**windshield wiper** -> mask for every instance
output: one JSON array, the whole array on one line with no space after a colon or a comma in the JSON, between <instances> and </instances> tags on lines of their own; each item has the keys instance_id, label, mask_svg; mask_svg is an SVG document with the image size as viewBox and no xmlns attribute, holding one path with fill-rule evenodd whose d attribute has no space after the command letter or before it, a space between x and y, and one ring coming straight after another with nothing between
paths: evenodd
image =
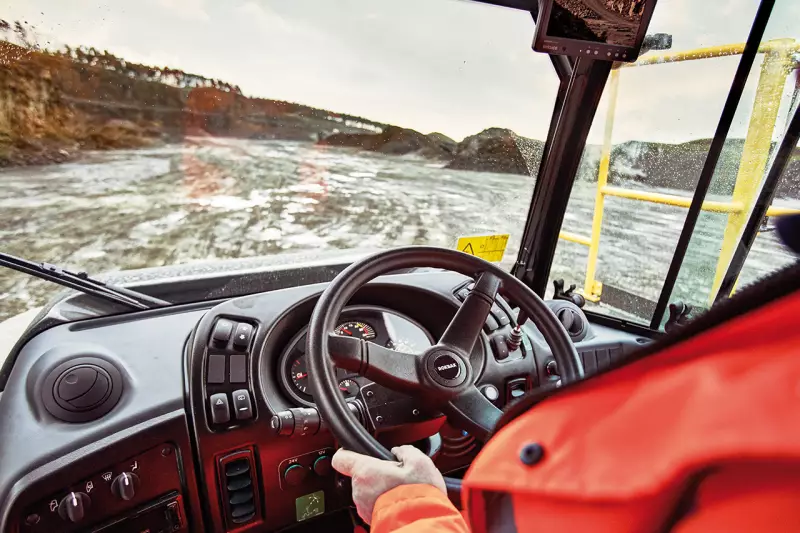
<instances>
[{"instance_id":1,"label":"windshield wiper","mask_svg":"<svg viewBox=\"0 0 800 533\"><path fill-rule=\"evenodd\" d=\"M33 262L4 253L0 252L0 265L91 295L110 301L122 304L137 310L142 310L172 305L169 302L141 293L102 282L91 278L85 272L74 273L52 264Z\"/></svg>"}]
</instances>

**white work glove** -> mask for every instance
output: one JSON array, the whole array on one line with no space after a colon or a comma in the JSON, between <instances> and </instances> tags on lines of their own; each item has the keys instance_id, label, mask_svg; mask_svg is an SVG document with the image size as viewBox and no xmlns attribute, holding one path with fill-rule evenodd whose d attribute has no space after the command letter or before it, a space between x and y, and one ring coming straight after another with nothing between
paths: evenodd
<instances>
[{"instance_id":1,"label":"white work glove","mask_svg":"<svg viewBox=\"0 0 800 533\"><path fill-rule=\"evenodd\" d=\"M391 452L397 457L398 461L390 461L378 459L343 449L339 449L332 458L332 467L342 474L352 478L352 497L359 515L367 524L371 524L374 505L380 495L400 485L413 484L430 484L446 494L446 489L443 477L430 458L415 447L408 445L392 448Z\"/></svg>"}]
</instances>

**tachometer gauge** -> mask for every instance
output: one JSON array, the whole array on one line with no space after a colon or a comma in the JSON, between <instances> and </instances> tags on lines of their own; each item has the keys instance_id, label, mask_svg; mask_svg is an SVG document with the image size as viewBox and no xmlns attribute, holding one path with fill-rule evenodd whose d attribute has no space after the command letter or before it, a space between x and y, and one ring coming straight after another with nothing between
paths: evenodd
<instances>
[{"instance_id":1,"label":"tachometer gauge","mask_svg":"<svg viewBox=\"0 0 800 533\"><path fill-rule=\"evenodd\" d=\"M347 336L369 340L375 338L376 334L374 328L365 322L353 321L348 321L336 327L334 331L337 335L343 336Z\"/></svg>"},{"instance_id":2,"label":"tachometer gauge","mask_svg":"<svg viewBox=\"0 0 800 533\"><path fill-rule=\"evenodd\" d=\"M301 355L293 361L289 369L291 380L297 390L304 394L308 394L309 385L308 372L306 365L305 355Z\"/></svg>"},{"instance_id":3,"label":"tachometer gauge","mask_svg":"<svg viewBox=\"0 0 800 533\"><path fill-rule=\"evenodd\" d=\"M360 389L358 384L354 380L350 379L345 379L339 382L339 388L347 399L356 396Z\"/></svg>"}]
</instances>

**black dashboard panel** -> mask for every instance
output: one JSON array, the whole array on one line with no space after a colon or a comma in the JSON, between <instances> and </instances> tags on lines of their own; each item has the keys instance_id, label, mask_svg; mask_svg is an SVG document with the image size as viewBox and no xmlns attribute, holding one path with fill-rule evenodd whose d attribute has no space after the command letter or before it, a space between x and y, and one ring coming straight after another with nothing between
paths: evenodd
<instances>
[{"instance_id":1,"label":"black dashboard panel","mask_svg":"<svg viewBox=\"0 0 800 533\"><path fill-rule=\"evenodd\" d=\"M219 459L240 449L253 448L258 453L264 507L262 516L244 527L258 528L266 522L273 528L285 527L297 522L296 509L297 499L322 492L327 510L333 510L345 503L344 495L336 491L335 480L329 468L314 469L314 463L326 465L336 444L318 419L313 431L301 432L301 425L293 438L277 435L270 425L272 417L297 406L296 399L287 394L280 364L281 357L307 324L316 301L325 285L313 285L236 299L220 305L204 316L190 340L191 349L188 362L191 406L204 489L213 501L218 499ZM467 279L452 273L425 273L382 277L363 288L350 303L355 306L379 306L410 317L434 337L441 334L459 304L451 290ZM208 359L214 353L213 334L221 317L238 323L247 322L256 325L253 340L247 353L248 368L246 388L252 400L255 417L240 422L233 417L225 423L215 423L211 411L212 398L222 385L208 383ZM411 440L433 433L441 426L441 419L421 423L411 434ZM211 505L210 516L213 530L222 530L226 518L220 507ZM485 344L476 347L477 359L483 359L488 348Z\"/></svg>"},{"instance_id":2,"label":"black dashboard panel","mask_svg":"<svg viewBox=\"0 0 800 533\"><path fill-rule=\"evenodd\" d=\"M313 406L289 393L285 363L298 346L324 284L314 284L236 298L216 305L190 305L59 325L36 335L22 348L0 402L0 532L103 531L156 528L181 516L178 531L277 530L321 513L343 507L348 495L337 488L329 460L337 445ZM382 344L406 336L389 333L389 325L376 323L382 312L404 319L428 342L439 338L468 290L470 279L450 272L429 271L384 276L368 284L352 299L343 319L368 323ZM356 378L359 382L351 397L357 415L386 445L412 441L428 442L440 452L435 461L444 472L466 467L481 447L469 434L445 424L438 414L410 398ZM560 379L548 348L533 324L526 324L523 346L509 354L498 349L498 340L510 331L515 319L510 304L499 298L471 355L481 390L501 407L541 383ZM51 415L42 400L47 376L65 363L90 354L119 370L120 399L101 419L70 424ZM639 346L635 337L593 324L576 344L589 374ZM83 517L78 528L63 520L67 506L80 500ZM214 400L224 398L226 419ZM280 416L293 417L285 427ZM137 489L130 495L126 480ZM121 486L130 499L121 498Z\"/></svg>"},{"instance_id":3,"label":"black dashboard panel","mask_svg":"<svg viewBox=\"0 0 800 533\"><path fill-rule=\"evenodd\" d=\"M13 531L32 514L59 513L49 509L51 499L63 500L80 483L87 481L110 470L117 476L118 465L152 448L167 444L172 445L179 467L179 485L165 490L182 492L190 523L201 523L200 507L192 463L192 452L184 407L182 354L187 337L205 309L188 309L145 312L54 327L35 336L21 351L0 402L0 494L2 531ZM110 412L100 419L80 424L71 424L57 419L46 410L42 400L43 383L50 370L88 352L99 354L121 371L123 392L119 401ZM120 509L98 505L88 508L82 525L99 525ZM120 506L132 510L143 503L140 497L135 497ZM108 490L101 477L96 486ZM149 495L147 487L139 495ZM141 481L149 488L148 479ZM148 465L141 464L144 473Z\"/></svg>"}]
</instances>

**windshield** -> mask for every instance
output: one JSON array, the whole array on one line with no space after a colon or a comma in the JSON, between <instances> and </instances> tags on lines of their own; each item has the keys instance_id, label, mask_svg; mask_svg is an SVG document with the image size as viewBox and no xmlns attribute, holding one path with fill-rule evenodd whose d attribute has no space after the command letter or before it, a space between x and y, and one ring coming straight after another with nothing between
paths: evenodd
<instances>
[{"instance_id":1,"label":"windshield","mask_svg":"<svg viewBox=\"0 0 800 533\"><path fill-rule=\"evenodd\" d=\"M550 278L575 284L586 295L589 309L647 325L662 326L666 318L651 323L679 238L735 72L759 3L712 0L701 2L659 1L648 33L667 32L673 36L672 50L645 53L636 64L612 71L590 133L580 172L571 196ZM669 301L690 304L696 311L708 308L714 300L771 164L771 156L784 134L789 117L798 104L798 63L800 56L800 6L795 1L777 1L712 180L706 200ZM739 274L735 291L796 260L772 230L772 217L800 210L798 150L790 160L779 183L766 220Z\"/></svg>"},{"instance_id":2,"label":"windshield","mask_svg":"<svg viewBox=\"0 0 800 533\"><path fill-rule=\"evenodd\" d=\"M3 103L0 112L0 241L3 252L92 274L158 266L308 252L326 252L339 249L365 251L418 243L451 247L464 235L510 234L502 264L509 268L515 259L559 83L548 57L532 52L533 21L527 12L456 0L326 2L162 0L66 3L58 0L29 0L4 5L0 49ZM60 287L0 268L0 320L44 304Z\"/></svg>"}]
</instances>

